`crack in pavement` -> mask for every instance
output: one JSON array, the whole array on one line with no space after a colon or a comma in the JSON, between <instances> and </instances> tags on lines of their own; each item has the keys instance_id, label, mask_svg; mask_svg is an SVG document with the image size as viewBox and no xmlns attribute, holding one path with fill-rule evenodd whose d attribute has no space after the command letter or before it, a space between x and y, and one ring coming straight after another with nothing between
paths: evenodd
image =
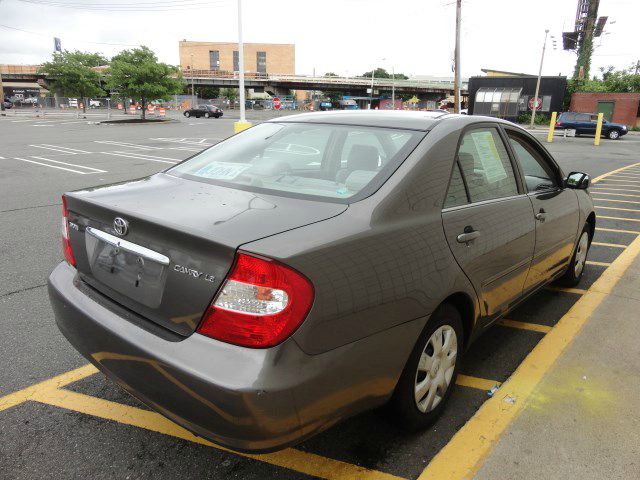
<instances>
[{"instance_id":1,"label":"crack in pavement","mask_svg":"<svg viewBox=\"0 0 640 480\"><path fill-rule=\"evenodd\" d=\"M1 210L0 213L7 213L11 212L27 210L32 209L49 207L56 206L60 206L63 204L59 203L53 203L55 204L36 205L38 206L24 207L6 210Z\"/></svg>"},{"instance_id":2,"label":"crack in pavement","mask_svg":"<svg viewBox=\"0 0 640 480\"><path fill-rule=\"evenodd\" d=\"M2 298L27 291L33 290L39 288L44 287L48 284L45 283L44 284L34 285L36 286L24 287L24 288L2 294L0 294L0 298Z\"/></svg>"}]
</instances>

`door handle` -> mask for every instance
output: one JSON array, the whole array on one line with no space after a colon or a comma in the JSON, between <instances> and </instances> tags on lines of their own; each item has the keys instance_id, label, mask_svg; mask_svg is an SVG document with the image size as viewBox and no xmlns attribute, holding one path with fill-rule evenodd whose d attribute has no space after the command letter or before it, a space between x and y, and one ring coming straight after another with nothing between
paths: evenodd
<instances>
[{"instance_id":1,"label":"door handle","mask_svg":"<svg viewBox=\"0 0 640 480\"><path fill-rule=\"evenodd\" d=\"M468 245L471 242L481 236L481 232L472 230L468 232L465 228L465 233L459 234L457 237L457 242L460 243L464 243Z\"/></svg>"},{"instance_id":2,"label":"door handle","mask_svg":"<svg viewBox=\"0 0 640 480\"><path fill-rule=\"evenodd\" d=\"M542 207L539 212L540 213L535 214L535 218L541 222L544 222L546 219L546 213L544 209Z\"/></svg>"}]
</instances>

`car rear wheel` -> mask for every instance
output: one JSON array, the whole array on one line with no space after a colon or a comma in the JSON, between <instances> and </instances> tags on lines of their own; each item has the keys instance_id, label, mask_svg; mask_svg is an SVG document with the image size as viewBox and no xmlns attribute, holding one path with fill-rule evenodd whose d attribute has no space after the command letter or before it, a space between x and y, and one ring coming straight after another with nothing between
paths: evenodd
<instances>
[{"instance_id":1,"label":"car rear wheel","mask_svg":"<svg viewBox=\"0 0 640 480\"><path fill-rule=\"evenodd\" d=\"M620 136L620 132L617 130L613 129L609 131L608 135L607 135L609 139L614 140L618 139Z\"/></svg>"},{"instance_id":2,"label":"car rear wheel","mask_svg":"<svg viewBox=\"0 0 640 480\"><path fill-rule=\"evenodd\" d=\"M209 118L210 116L210 115L207 111L204 115L205 118Z\"/></svg>"},{"instance_id":3,"label":"car rear wheel","mask_svg":"<svg viewBox=\"0 0 640 480\"><path fill-rule=\"evenodd\" d=\"M442 304L432 315L414 348L406 364L391 401L391 406L402 422L411 429L425 428L433 423L441 413L455 383L463 345L463 333L461 317L457 309L449 304Z\"/></svg>"},{"instance_id":4,"label":"car rear wheel","mask_svg":"<svg viewBox=\"0 0 640 480\"><path fill-rule=\"evenodd\" d=\"M184 116L188 118L190 117L190 112L186 111L185 113L184 111Z\"/></svg>"},{"instance_id":5,"label":"car rear wheel","mask_svg":"<svg viewBox=\"0 0 640 480\"><path fill-rule=\"evenodd\" d=\"M572 259L566 272L559 280L559 284L569 287L573 287L579 284L585 270L587 257L590 244L590 237L589 233L590 229L586 224L580 236L573 255Z\"/></svg>"}]
</instances>

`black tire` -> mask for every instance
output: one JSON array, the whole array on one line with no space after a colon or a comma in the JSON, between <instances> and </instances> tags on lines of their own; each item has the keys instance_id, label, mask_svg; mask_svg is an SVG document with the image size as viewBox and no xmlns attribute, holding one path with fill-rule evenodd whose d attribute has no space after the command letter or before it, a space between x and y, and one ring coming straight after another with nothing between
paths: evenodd
<instances>
[{"instance_id":1,"label":"black tire","mask_svg":"<svg viewBox=\"0 0 640 480\"><path fill-rule=\"evenodd\" d=\"M607 137L612 140L616 140L620 138L620 133L618 130L614 129L613 129L608 132Z\"/></svg>"},{"instance_id":2,"label":"black tire","mask_svg":"<svg viewBox=\"0 0 640 480\"><path fill-rule=\"evenodd\" d=\"M432 315L415 345L402 373L391 399L390 406L394 414L406 428L413 430L422 429L431 425L441 414L454 387L461 359L462 351L464 344L462 320L459 311L450 304L442 304ZM455 333L457 349L453 372L443 395L441 390L439 395L440 399L436 406L424 412L418 408L418 402L415 397L415 390L420 374L418 367L423 351L428 351L430 347L429 342L433 334L442 327L450 327ZM427 401L428 394L423 397ZM438 396L437 392L434 396Z\"/></svg>"},{"instance_id":3,"label":"black tire","mask_svg":"<svg viewBox=\"0 0 640 480\"><path fill-rule=\"evenodd\" d=\"M191 112L185 111L184 114L185 117L189 118L191 114L189 113Z\"/></svg>"},{"instance_id":4,"label":"black tire","mask_svg":"<svg viewBox=\"0 0 640 480\"><path fill-rule=\"evenodd\" d=\"M588 223L583 229L576 244L572 258L567 270L563 276L559 278L557 283L566 287L574 287L578 285L583 277L586 266L586 260L588 255L588 251L591 243L591 229ZM586 250L584 253L584 257L581 257L581 248L585 247L580 242L584 242L583 236L587 236ZM577 271L576 266L578 261L580 261L582 265Z\"/></svg>"}]
</instances>

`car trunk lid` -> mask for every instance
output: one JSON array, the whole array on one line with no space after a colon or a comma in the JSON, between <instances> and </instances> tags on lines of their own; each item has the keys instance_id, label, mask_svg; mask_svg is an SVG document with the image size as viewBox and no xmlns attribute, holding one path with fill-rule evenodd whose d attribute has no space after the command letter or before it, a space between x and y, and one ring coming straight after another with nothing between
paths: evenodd
<instances>
[{"instance_id":1,"label":"car trunk lid","mask_svg":"<svg viewBox=\"0 0 640 480\"><path fill-rule=\"evenodd\" d=\"M181 335L188 335L195 330L203 314L231 267L238 247L245 243L323 220L342 213L346 205L258 194L179 178L166 174L158 174L145 179L75 192L66 195L69 221L69 236L80 277L89 285L132 311Z\"/></svg>"}]
</instances>

